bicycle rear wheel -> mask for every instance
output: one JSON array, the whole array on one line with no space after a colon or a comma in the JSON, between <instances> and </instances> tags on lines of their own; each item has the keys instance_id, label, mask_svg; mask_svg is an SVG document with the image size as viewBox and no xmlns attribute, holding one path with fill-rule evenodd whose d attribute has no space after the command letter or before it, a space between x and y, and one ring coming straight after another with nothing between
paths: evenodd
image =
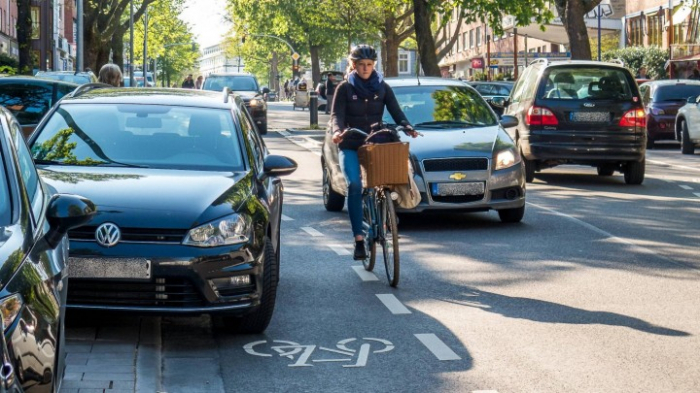
<instances>
[{"instance_id":1,"label":"bicycle rear wheel","mask_svg":"<svg viewBox=\"0 0 700 393\"><path fill-rule=\"evenodd\" d=\"M365 270L370 271L374 269L376 258L376 225L373 225L372 214L371 210L374 205L373 198L368 194L363 196L363 227L365 234L365 246L369 257L362 261Z\"/></svg>"},{"instance_id":2,"label":"bicycle rear wheel","mask_svg":"<svg viewBox=\"0 0 700 393\"><path fill-rule=\"evenodd\" d=\"M399 244L398 227L397 218L393 201L384 194L380 199L380 234L387 277L389 283L392 287L396 287L399 281L400 269Z\"/></svg>"}]
</instances>

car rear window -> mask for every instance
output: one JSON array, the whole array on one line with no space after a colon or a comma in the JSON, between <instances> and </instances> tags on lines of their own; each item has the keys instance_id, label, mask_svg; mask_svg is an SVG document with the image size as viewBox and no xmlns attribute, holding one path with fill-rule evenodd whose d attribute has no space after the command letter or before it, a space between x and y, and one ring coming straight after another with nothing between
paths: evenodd
<instances>
[{"instance_id":1,"label":"car rear window","mask_svg":"<svg viewBox=\"0 0 700 393\"><path fill-rule=\"evenodd\" d=\"M497 124L497 119L486 102L476 91L463 86L432 86L424 85L418 86L395 87L393 90L400 105L411 124L416 124L436 122L456 122L453 127L460 128L464 126L456 123L464 123L475 126L489 126ZM388 111L384 112L383 121L390 123L394 122ZM447 128L450 124L444 124L442 128Z\"/></svg>"},{"instance_id":2,"label":"car rear window","mask_svg":"<svg viewBox=\"0 0 700 393\"><path fill-rule=\"evenodd\" d=\"M57 80L73 83L80 84L91 83L91 78L85 75L65 74L51 74L37 73L38 78L39 77Z\"/></svg>"},{"instance_id":3,"label":"car rear window","mask_svg":"<svg viewBox=\"0 0 700 393\"><path fill-rule=\"evenodd\" d=\"M230 90L237 91L258 91L258 86L255 78L250 76L210 76L204 81L203 90L221 91L224 87L228 87Z\"/></svg>"},{"instance_id":4,"label":"car rear window","mask_svg":"<svg viewBox=\"0 0 700 393\"><path fill-rule=\"evenodd\" d=\"M657 86L654 92L653 101L657 102L670 101L686 101L688 97L695 97L700 95L700 85L691 85L680 83L672 85Z\"/></svg>"},{"instance_id":5,"label":"car rear window","mask_svg":"<svg viewBox=\"0 0 700 393\"><path fill-rule=\"evenodd\" d=\"M86 166L143 166L152 168L233 171L244 170L243 155L240 145L239 133L229 110L158 105L104 104L79 105L63 105L56 110L32 143L32 155L37 162L48 161L58 164Z\"/></svg>"},{"instance_id":6,"label":"car rear window","mask_svg":"<svg viewBox=\"0 0 700 393\"><path fill-rule=\"evenodd\" d=\"M605 67L560 67L551 69L548 73L543 76L543 81L538 92L538 98L542 99L565 100L572 100L583 99L594 100L598 99L605 100L622 100L631 99L634 91L631 87L625 70Z\"/></svg>"}]
</instances>

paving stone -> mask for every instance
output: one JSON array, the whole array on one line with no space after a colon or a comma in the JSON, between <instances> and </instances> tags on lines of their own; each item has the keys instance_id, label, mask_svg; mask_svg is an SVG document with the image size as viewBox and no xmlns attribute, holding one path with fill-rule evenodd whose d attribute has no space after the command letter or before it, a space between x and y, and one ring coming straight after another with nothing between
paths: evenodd
<instances>
[{"instance_id":1,"label":"paving stone","mask_svg":"<svg viewBox=\"0 0 700 393\"><path fill-rule=\"evenodd\" d=\"M134 366L135 360L131 357L115 358L111 358L104 356L95 356L87 360L85 364L89 366L99 366L103 367L108 366L108 367L117 366ZM101 353L97 355L102 355Z\"/></svg>"},{"instance_id":2,"label":"paving stone","mask_svg":"<svg viewBox=\"0 0 700 393\"><path fill-rule=\"evenodd\" d=\"M114 353L131 353L135 352L137 346L137 342L131 343L121 342L117 343L109 341L95 341L92 347L92 353L103 353L107 352Z\"/></svg>"},{"instance_id":3,"label":"paving stone","mask_svg":"<svg viewBox=\"0 0 700 393\"><path fill-rule=\"evenodd\" d=\"M136 351L134 350L130 352L93 352L89 354L89 359L129 359L133 361Z\"/></svg>"},{"instance_id":4,"label":"paving stone","mask_svg":"<svg viewBox=\"0 0 700 393\"><path fill-rule=\"evenodd\" d=\"M104 372L100 373L85 373L83 377L83 381L135 381L135 376L133 372L125 373L121 373Z\"/></svg>"},{"instance_id":5,"label":"paving stone","mask_svg":"<svg viewBox=\"0 0 700 393\"><path fill-rule=\"evenodd\" d=\"M96 338L98 340L107 340L125 342L138 342L139 336L139 329L132 327L105 327L101 328L97 331Z\"/></svg>"},{"instance_id":6,"label":"paving stone","mask_svg":"<svg viewBox=\"0 0 700 393\"><path fill-rule=\"evenodd\" d=\"M129 391L133 392L135 388L135 382L133 381L125 381L127 380L121 381L122 380L118 381L113 381L112 385L112 389L131 390Z\"/></svg>"},{"instance_id":7,"label":"paving stone","mask_svg":"<svg viewBox=\"0 0 700 393\"><path fill-rule=\"evenodd\" d=\"M190 359L192 358L165 358L163 361L163 382L162 390L169 393L185 392L189 393L200 392L224 392L223 382L220 373L220 367L218 359L208 358ZM191 370L196 367L197 372L192 374ZM184 391L183 387L188 387Z\"/></svg>"},{"instance_id":8,"label":"paving stone","mask_svg":"<svg viewBox=\"0 0 700 393\"><path fill-rule=\"evenodd\" d=\"M83 328L70 328L66 330L65 336L66 342L77 340L94 340L96 336L96 328L88 327Z\"/></svg>"},{"instance_id":9,"label":"paving stone","mask_svg":"<svg viewBox=\"0 0 700 393\"><path fill-rule=\"evenodd\" d=\"M88 388L107 389L110 387L110 380L92 381L70 380L66 380L65 377L61 388L65 388L86 389Z\"/></svg>"},{"instance_id":10,"label":"paving stone","mask_svg":"<svg viewBox=\"0 0 700 393\"><path fill-rule=\"evenodd\" d=\"M78 342L74 341L70 342L66 341L66 352L70 354L71 353L87 353L91 352L92 348L92 344L90 343L86 343L83 341Z\"/></svg>"},{"instance_id":11,"label":"paving stone","mask_svg":"<svg viewBox=\"0 0 700 393\"><path fill-rule=\"evenodd\" d=\"M65 388L63 385L58 393L80 393L79 389L75 388Z\"/></svg>"},{"instance_id":12,"label":"paving stone","mask_svg":"<svg viewBox=\"0 0 700 393\"><path fill-rule=\"evenodd\" d=\"M83 373L79 372L75 373L69 372L65 372L64 375L64 381L71 380L81 380L83 376Z\"/></svg>"},{"instance_id":13,"label":"paving stone","mask_svg":"<svg viewBox=\"0 0 700 393\"><path fill-rule=\"evenodd\" d=\"M65 363L67 366L70 365L87 365L88 363L88 358L86 357L66 357Z\"/></svg>"},{"instance_id":14,"label":"paving stone","mask_svg":"<svg viewBox=\"0 0 700 393\"><path fill-rule=\"evenodd\" d=\"M129 373L134 372L134 368L133 364L131 365L118 365L120 366L112 365L68 365L66 368L66 372L77 373L86 373L103 372L107 370L114 373Z\"/></svg>"}]
</instances>

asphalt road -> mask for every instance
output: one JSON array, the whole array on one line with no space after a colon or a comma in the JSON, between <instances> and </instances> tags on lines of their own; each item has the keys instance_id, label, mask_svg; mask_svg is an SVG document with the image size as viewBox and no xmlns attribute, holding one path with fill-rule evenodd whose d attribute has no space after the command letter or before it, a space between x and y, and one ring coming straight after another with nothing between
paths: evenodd
<instances>
[{"instance_id":1,"label":"asphalt road","mask_svg":"<svg viewBox=\"0 0 700 393\"><path fill-rule=\"evenodd\" d=\"M352 239L346 212L328 213L322 206L318 131L297 131L308 122L308 111L292 111L290 103L270 103L268 146L272 152L296 159L300 168L285 180L280 283L275 314L265 335L231 335L213 329L208 317L154 319L159 327L156 360L160 365L159 390L169 392L246 392L250 391L317 392L378 391L389 392L700 392L700 306L700 257L700 155L683 156L672 142L647 153L647 178L642 186L626 186L621 175L601 179L591 167L561 167L543 171L528 188L526 213L522 224L502 224L495 213L408 215L400 216L401 282L398 289L388 287L381 264L370 274L350 257ZM99 321L98 331L123 321L119 316Z\"/></svg>"}]
</instances>

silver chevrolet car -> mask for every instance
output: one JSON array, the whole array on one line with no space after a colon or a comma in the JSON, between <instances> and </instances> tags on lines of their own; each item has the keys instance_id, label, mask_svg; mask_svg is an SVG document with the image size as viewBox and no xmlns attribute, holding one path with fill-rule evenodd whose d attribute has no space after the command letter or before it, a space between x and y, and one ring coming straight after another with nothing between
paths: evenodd
<instances>
[{"instance_id":1,"label":"silver chevrolet car","mask_svg":"<svg viewBox=\"0 0 700 393\"><path fill-rule=\"evenodd\" d=\"M461 82L440 78L407 78L387 78L386 82L391 86L403 110L410 122L424 136L414 139L401 135L404 140L410 142L410 156L415 172L415 180L421 193L421 203L413 209L397 211L417 213L428 211L478 211L497 210L502 222L521 222L525 211L525 187L524 168L516 144L503 128L517 126L517 118L506 116L498 117L477 91ZM325 136L322 158L323 178L323 202L328 211L341 211L345 203L346 182L339 166L337 145L331 142L332 135L330 129ZM383 120L388 123L394 122L387 111Z\"/></svg>"}]
</instances>

